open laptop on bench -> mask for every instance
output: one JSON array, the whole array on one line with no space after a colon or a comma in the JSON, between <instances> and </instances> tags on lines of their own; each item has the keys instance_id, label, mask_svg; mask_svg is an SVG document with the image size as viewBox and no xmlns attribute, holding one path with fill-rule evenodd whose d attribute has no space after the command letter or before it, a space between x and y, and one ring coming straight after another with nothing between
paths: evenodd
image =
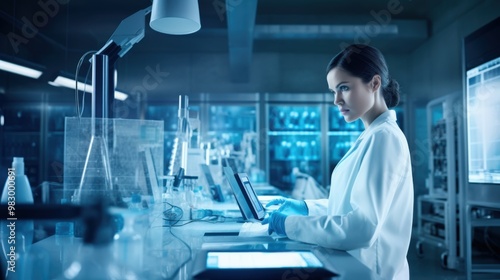
<instances>
[{"instance_id":1,"label":"open laptop on bench","mask_svg":"<svg viewBox=\"0 0 500 280\"><path fill-rule=\"evenodd\" d=\"M224 174L234 194L237 203L244 219L248 221L260 221L265 218L266 212L264 207L259 200L254 190L246 173L235 173L231 167L227 166L223 168Z\"/></svg>"}]
</instances>

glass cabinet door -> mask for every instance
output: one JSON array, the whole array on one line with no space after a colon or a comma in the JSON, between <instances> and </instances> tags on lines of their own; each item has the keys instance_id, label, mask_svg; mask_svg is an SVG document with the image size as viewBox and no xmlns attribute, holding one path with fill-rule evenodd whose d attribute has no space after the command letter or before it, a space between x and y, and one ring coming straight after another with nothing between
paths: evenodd
<instances>
[{"instance_id":1,"label":"glass cabinet door","mask_svg":"<svg viewBox=\"0 0 500 280\"><path fill-rule=\"evenodd\" d=\"M248 105L209 105L208 112L208 129L205 140L209 141L218 146L219 149L223 149L227 153L236 155L238 171L250 173L252 168L257 166L258 141L256 132L257 130L257 110L256 105Z\"/></svg>"},{"instance_id":2,"label":"glass cabinet door","mask_svg":"<svg viewBox=\"0 0 500 280\"><path fill-rule=\"evenodd\" d=\"M47 134L44 140L45 149L45 156L44 158L45 162L43 167L45 175L44 178L51 182L63 183L64 145L64 137L65 121L66 117L71 117L76 116L74 104L66 105L68 104L51 104L46 106Z\"/></svg>"},{"instance_id":3,"label":"glass cabinet door","mask_svg":"<svg viewBox=\"0 0 500 280\"><path fill-rule=\"evenodd\" d=\"M164 121L164 163L164 167L168 168L171 156L175 138L178 127L178 113L179 105L148 105L146 112L146 120L160 120ZM199 106L189 106L189 110L195 112L199 112ZM163 172L167 172L167 170L163 170Z\"/></svg>"},{"instance_id":4,"label":"glass cabinet door","mask_svg":"<svg viewBox=\"0 0 500 280\"><path fill-rule=\"evenodd\" d=\"M178 124L178 106L174 105L148 105L145 118L148 120L164 120L164 166L168 166L168 162L170 161L173 145ZM167 172L164 169L163 172Z\"/></svg>"},{"instance_id":5,"label":"glass cabinet door","mask_svg":"<svg viewBox=\"0 0 500 280\"><path fill-rule=\"evenodd\" d=\"M320 183L322 179L321 164L321 106L317 105L303 106L279 105L269 105L268 108L269 121L268 125L269 129L268 133L269 141L269 183L283 190L291 190L295 183L294 177L292 172L294 168L313 177Z\"/></svg>"},{"instance_id":6,"label":"glass cabinet door","mask_svg":"<svg viewBox=\"0 0 500 280\"><path fill-rule=\"evenodd\" d=\"M343 157L354 143L364 129L364 125L360 119L350 123L347 123L338 108L330 105L329 110L329 129L328 133L329 149L329 169L328 184L330 184L330 176L333 170L342 157Z\"/></svg>"},{"instance_id":7,"label":"glass cabinet door","mask_svg":"<svg viewBox=\"0 0 500 280\"><path fill-rule=\"evenodd\" d=\"M207 134L209 138L216 138L219 143L223 145L233 145L237 151L245 132L256 132L256 125L257 119L256 110L256 106L247 106L243 105L239 106L217 105L211 105L209 108L209 121Z\"/></svg>"},{"instance_id":8,"label":"glass cabinet door","mask_svg":"<svg viewBox=\"0 0 500 280\"><path fill-rule=\"evenodd\" d=\"M36 103L12 103L2 108L4 116L4 124L0 132L0 136L2 139L0 147L0 166L7 168L12 166L13 157L24 157L25 172L32 187L37 186L42 178L42 173L40 169L41 147L41 138L42 116L43 105ZM5 180L6 172L1 178Z\"/></svg>"}]
</instances>

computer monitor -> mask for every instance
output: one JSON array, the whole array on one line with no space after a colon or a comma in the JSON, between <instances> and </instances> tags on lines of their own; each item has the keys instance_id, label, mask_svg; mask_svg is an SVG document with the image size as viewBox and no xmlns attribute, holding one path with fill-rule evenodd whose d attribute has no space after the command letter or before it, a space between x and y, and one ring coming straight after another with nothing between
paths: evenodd
<instances>
[{"instance_id":1,"label":"computer monitor","mask_svg":"<svg viewBox=\"0 0 500 280\"><path fill-rule=\"evenodd\" d=\"M484 204L496 206L500 205L498 198L500 194L500 144L500 113L498 109L500 105L500 16L494 20L475 31L464 38L464 87L466 91L464 99L466 121L465 126L465 139L467 151L466 156L466 168L467 200L479 204Z\"/></svg>"}]
</instances>

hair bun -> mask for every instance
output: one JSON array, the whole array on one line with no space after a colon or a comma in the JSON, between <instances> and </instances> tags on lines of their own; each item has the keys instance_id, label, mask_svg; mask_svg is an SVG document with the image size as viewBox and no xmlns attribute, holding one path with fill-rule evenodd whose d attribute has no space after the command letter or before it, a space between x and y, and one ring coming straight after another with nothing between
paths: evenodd
<instances>
[{"instance_id":1,"label":"hair bun","mask_svg":"<svg viewBox=\"0 0 500 280\"><path fill-rule=\"evenodd\" d=\"M385 88L383 93L386 104L388 108L392 108L397 106L399 103L400 98L399 83L395 80L391 78L390 77L389 82Z\"/></svg>"}]
</instances>

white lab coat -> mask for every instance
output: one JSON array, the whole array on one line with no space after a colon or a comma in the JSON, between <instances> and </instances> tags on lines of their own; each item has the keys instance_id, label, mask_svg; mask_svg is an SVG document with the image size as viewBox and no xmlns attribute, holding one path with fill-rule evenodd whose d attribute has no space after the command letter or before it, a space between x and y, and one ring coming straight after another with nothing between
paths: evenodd
<instances>
[{"instance_id":1,"label":"white lab coat","mask_svg":"<svg viewBox=\"0 0 500 280\"><path fill-rule=\"evenodd\" d=\"M288 237L295 240L316 244L323 247L346 250L384 279L409 279L409 270L406 257L410 241L413 217L413 185L409 150L405 136L397 125L395 111L389 110L377 117L361 135L332 172L329 199L306 200L310 216L289 216L285 221L285 229Z\"/></svg>"}]
</instances>

